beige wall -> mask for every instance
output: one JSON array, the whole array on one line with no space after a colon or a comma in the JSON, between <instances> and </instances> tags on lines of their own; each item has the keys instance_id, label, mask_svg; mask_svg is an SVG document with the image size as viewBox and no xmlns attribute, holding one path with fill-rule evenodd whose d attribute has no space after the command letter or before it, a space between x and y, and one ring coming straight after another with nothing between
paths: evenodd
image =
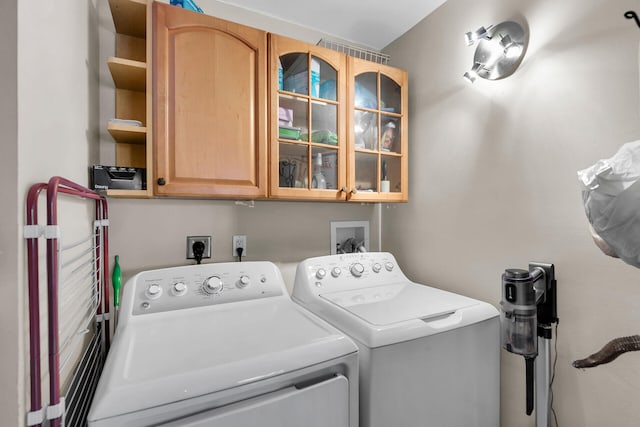
<instances>
[{"instance_id":1,"label":"beige wall","mask_svg":"<svg viewBox=\"0 0 640 427\"><path fill-rule=\"evenodd\" d=\"M48 180L51 176L60 175L87 185L87 166L97 157L98 111L98 52L96 0L58 3L40 2L18 2L13 0L4 3L0 21L1 34L0 51L2 55L0 91L0 120L3 142L0 164L2 183L2 204L0 209L3 222L0 233L0 287L3 297L0 301L0 326L2 345L0 352L0 411L3 426L24 425L26 412L29 407L28 390L26 334L28 330L26 302L26 260L22 235L26 194L31 184Z\"/></svg>"},{"instance_id":2,"label":"beige wall","mask_svg":"<svg viewBox=\"0 0 640 427\"><path fill-rule=\"evenodd\" d=\"M377 217L373 206L357 204L351 205L327 203L267 201L256 201L254 207L239 205L232 201L160 199L150 200L123 200L113 199L109 201L110 215L110 254L119 256L124 279L142 270L194 263L185 259L186 245L186 235L213 235L213 259L202 262L226 262L236 260L232 255L232 235L237 234L247 235L247 255L243 260L269 260L289 267L308 257L323 255L330 253L330 221L370 221L371 247L377 248Z\"/></svg>"},{"instance_id":3,"label":"beige wall","mask_svg":"<svg viewBox=\"0 0 640 427\"><path fill-rule=\"evenodd\" d=\"M600 253L589 236L575 172L613 154L621 144L640 137L638 49L640 29L622 13L639 7L633 0L539 1L517 0L451 0L386 49L395 65L410 71L410 203L383 210L383 247L395 253L406 273L414 279L497 304L500 299L500 275L506 267L526 267L529 261L555 262L558 284L559 334L557 372L554 387L554 402L560 426L636 426L640 417L637 397L640 392L640 354L630 353L607 365L584 371L573 369L570 362L593 353L613 337L640 333L640 271ZM477 80L473 86L466 83L461 75L471 68L474 48L464 46L463 33L493 23L514 19L530 27L530 45L523 64L513 76L501 81ZM534 419L524 414L524 362L521 357L502 352L502 426L534 426Z\"/></svg>"}]
</instances>

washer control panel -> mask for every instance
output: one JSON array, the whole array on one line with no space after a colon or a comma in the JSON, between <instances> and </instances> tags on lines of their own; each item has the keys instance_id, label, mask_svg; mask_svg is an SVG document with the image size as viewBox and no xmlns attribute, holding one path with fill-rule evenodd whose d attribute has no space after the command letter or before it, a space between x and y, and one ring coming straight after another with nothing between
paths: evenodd
<instances>
[{"instance_id":1,"label":"washer control panel","mask_svg":"<svg viewBox=\"0 0 640 427\"><path fill-rule=\"evenodd\" d=\"M235 302L283 295L287 292L278 267L269 262L233 262L231 263L203 264L154 270L142 272L130 279L125 285L125 295L129 296L133 291L132 315L139 315L205 306L231 303ZM134 288L132 292L128 287Z\"/></svg>"},{"instance_id":2,"label":"washer control panel","mask_svg":"<svg viewBox=\"0 0 640 427\"><path fill-rule=\"evenodd\" d=\"M378 252L343 254L310 258L302 262L298 268L294 289L294 296L296 292L296 288L307 287L310 292L317 295L329 292L385 285L393 283L404 282L408 280L399 268L395 259L390 253Z\"/></svg>"}]
</instances>

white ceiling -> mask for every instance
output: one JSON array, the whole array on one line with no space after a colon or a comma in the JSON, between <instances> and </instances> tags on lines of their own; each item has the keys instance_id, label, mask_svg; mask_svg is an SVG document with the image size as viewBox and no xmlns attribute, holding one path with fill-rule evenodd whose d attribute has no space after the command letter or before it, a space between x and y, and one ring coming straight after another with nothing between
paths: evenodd
<instances>
[{"instance_id":1,"label":"white ceiling","mask_svg":"<svg viewBox=\"0 0 640 427\"><path fill-rule=\"evenodd\" d=\"M399 37L447 0L317 0L312 2L303 0L221 0L222 2L254 11L332 35L344 40L380 50Z\"/></svg>"}]
</instances>

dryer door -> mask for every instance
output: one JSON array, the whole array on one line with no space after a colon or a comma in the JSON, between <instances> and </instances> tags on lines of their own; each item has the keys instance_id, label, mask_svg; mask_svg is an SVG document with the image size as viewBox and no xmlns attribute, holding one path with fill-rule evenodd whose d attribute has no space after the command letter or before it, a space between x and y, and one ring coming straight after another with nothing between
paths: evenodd
<instances>
[{"instance_id":1,"label":"dryer door","mask_svg":"<svg viewBox=\"0 0 640 427\"><path fill-rule=\"evenodd\" d=\"M336 375L324 381L303 387L294 386L211 410L166 424L163 426L200 427L215 425L217 427L297 427L301 426L310 427L349 427L349 406L348 383L347 378L341 375Z\"/></svg>"}]
</instances>

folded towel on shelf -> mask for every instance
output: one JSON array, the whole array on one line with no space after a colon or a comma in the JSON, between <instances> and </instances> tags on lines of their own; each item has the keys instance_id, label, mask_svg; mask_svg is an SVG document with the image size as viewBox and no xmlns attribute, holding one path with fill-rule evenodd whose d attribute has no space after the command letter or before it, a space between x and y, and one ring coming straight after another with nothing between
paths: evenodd
<instances>
[{"instance_id":1,"label":"folded towel on shelf","mask_svg":"<svg viewBox=\"0 0 640 427\"><path fill-rule=\"evenodd\" d=\"M327 130L318 130L312 132L311 137L311 141L315 143L319 143L331 145L337 145L338 141L338 137L334 132ZM302 140L308 140L308 134L302 134L301 137Z\"/></svg>"}]
</instances>

